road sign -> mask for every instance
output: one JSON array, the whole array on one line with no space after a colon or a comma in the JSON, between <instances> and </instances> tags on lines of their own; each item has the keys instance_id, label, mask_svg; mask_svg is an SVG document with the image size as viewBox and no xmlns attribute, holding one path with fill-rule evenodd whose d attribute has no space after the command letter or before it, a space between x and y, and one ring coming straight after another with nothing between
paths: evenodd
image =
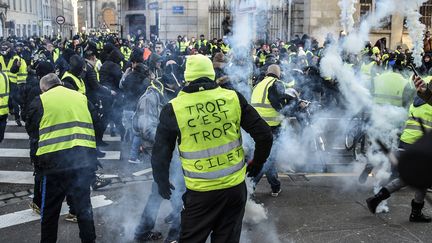
<instances>
[{"instance_id":1,"label":"road sign","mask_svg":"<svg viewBox=\"0 0 432 243\"><path fill-rule=\"evenodd\" d=\"M150 2L148 5L148 9L151 10L157 10L159 9L159 5L158 2Z\"/></svg>"},{"instance_id":2,"label":"road sign","mask_svg":"<svg viewBox=\"0 0 432 243\"><path fill-rule=\"evenodd\" d=\"M62 25L65 23L65 17L60 15L56 17L56 20L57 24Z\"/></svg>"},{"instance_id":3,"label":"road sign","mask_svg":"<svg viewBox=\"0 0 432 243\"><path fill-rule=\"evenodd\" d=\"M175 14L183 14L184 12L184 6L173 6L172 9L172 13Z\"/></svg>"}]
</instances>

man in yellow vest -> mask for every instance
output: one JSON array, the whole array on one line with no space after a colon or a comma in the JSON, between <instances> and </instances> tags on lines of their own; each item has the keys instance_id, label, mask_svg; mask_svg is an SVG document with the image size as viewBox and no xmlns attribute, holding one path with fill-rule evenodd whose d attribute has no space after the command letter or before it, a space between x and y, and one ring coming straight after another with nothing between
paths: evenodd
<instances>
[{"instance_id":1,"label":"man in yellow vest","mask_svg":"<svg viewBox=\"0 0 432 243\"><path fill-rule=\"evenodd\" d=\"M59 78L54 74L49 74L40 79L41 96L35 98L31 104L26 126L29 132L38 134L37 163L42 172L41 235L41 242L56 242L59 216L64 198L69 196L74 205L77 216L80 232L81 242L95 242L96 238L90 196L90 186L94 178L94 173L97 169L96 146L92 118L94 114L85 96L73 90L63 87Z\"/></svg>"},{"instance_id":2,"label":"man in yellow vest","mask_svg":"<svg viewBox=\"0 0 432 243\"><path fill-rule=\"evenodd\" d=\"M9 111L9 105L8 107L9 99L9 91L10 93L9 86L9 82L7 77L1 70L0 73L0 143L4 140L4 135L7 123L7 119Z\"/></svg>"},{"instance_id":3,"label":"man in yellow vest","mask_svg":"<svg viewBox=\"0 0 432 243\"><path fill-rule=\"evenodd\" d=\"M405 124L405 128L400 138L399 150L403 151L409 149L413 144L423 136L422 126L418 120L421 119L424 128L429 132L432 128L432 106L428 104L423 100L417 96L414 101L409 110L409 117ZM390 197L391 194L408 185L399 178L396 178L385 186L375 195L366 200L369 210L374 214L378 205L384 200ZM424 201L427 191L426 189L415 189L415 196L411 203L412 210L409 219L410 222L416 222L431 223L432 218L423 214L422 210L424 206Z\"/></svg>"},{"instance_id":4,"label":"man in yellow vest","mask_svg":"<svg viewBox=\"0 0 432 243\"><path fill-rule=\"evenodd\" d=\"M294 97L292 97L285 93L285 86L280 79L281 71L279 65L273 64L268 67L265 78L254 87L251 99L251 105L256 109L258 113L272 129L274 140L278 135L283 117L280 112L283 108L290 104ZM278 173L275 164L275 160L270 158L266 163L262 171L254 179L255 185L259 182L263 175L265 174L268 181L271 187L271 196L277 197L281 191L281 184L278 178Z\"/></svg>"},{"instance_id":5,"label":"man in yellow vest","mask_svg":"<svg viewBox=\"0 0 432 243\"><path fill-rule=\"evenodd\" d=\"M16 122L18 126L22 126L20 119L20 112L17 100L18 88L18 78L21 82L23 78L23 73L26 76L27 67L26 66L25 61L21 61L21 58L13 52L13 45L9 42L6 41L1 43L0 58L0 64L2 72L8 77L9 83L9 93L10 91L9 100L9 107L10 111L15 117Z\"/></svg>"},{"instance_id":6,"label":"man in yellow vest","mask_svg":"<svg viewBox=\"0 0 432 243\"><path fill-rule=\"evenodd\" d=\"M62 77L62 82L63 82L65 86L77 91L82 94L86 96L86 86L81 76L83 75L84 69L85 67L85 63L84 59L77 55L73 55L69 60L70 67L68 71L66 71Z\"/></svg>"},{"instance_id":7,"label":"man in yellow vest","mask_svg":"<svg viewBox=\"0 0 432 243\"><path fill-rule=\"evenodd\" d=\"M186 53L186 51L188 44L180 34L177 38L176 48L179 55L185 55Z\"/></svg>"},{"instance_id":8,"label":"man in yellow vest","mask_svg":"<svg viewBox=\"0 0 432 243\"><path fill-rule=\"evenodd\" d=\"M173 188L169 181L169 170L172 154L177 142L186 186L187 190L183 197L184 203L184 209L181 216L181 229L180 242L190 243L204 242L211 233L213 242L239 242L246 200L245 176L248 171L250 177L256 176L260 171L271 150L272 140L271 129L241 94L231 90L223 89L214 82L215 74L210 59L202 55L192 55L186 61L185 79L188 83L177 96L166 105L162 109L156 134L152 157L153 176L158 186L158 191L163 198L169 199ZM247 165L245 164L240 127L249 133L255 141L254 159Z\"/></svg>"}]
</instances>

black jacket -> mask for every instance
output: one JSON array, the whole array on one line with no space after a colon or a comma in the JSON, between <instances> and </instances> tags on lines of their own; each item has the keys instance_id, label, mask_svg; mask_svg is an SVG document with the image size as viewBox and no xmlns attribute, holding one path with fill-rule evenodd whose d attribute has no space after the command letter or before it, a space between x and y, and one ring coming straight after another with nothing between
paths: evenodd
<instances>
[{"instance_id":1,"label":"black jacket","mask_svg":"<svg viewBox=\"0 0 432 243\"><path fill-rule=\"evenodd\" d=\"M150 82L148 78L148 74L147 70L134 69L129 75L126 76L126 77L123 83L122 82L124 92L125 100L125 109L128 110L135 110L137 104L139 99L144 92L145 92L147 88L150 84Z\"/></svg>"},{"instance_id":2,"label":"black jacket","mask_svg":"<svg viewBox=\"0 0 432 243\"><path fill-rule=\"evenodd\" d=\"M107 61L103 63L99 72L100 76L100 81L102 85L106 86L112 90L119 91L119 84L122 77L122 72L121 68L119 64L122 59L122 56L119 50L114 50L109 56Z\"/></svg>"},{"instance_id":3,"label":"black jacket","mask_svg":"<svg viewBox=\"0 0 432 243\"><path fill-rule=\"evenodd\" d=\"M25 122L30 105L34 98L35 98L40 95L41 91L40 90L39 81L37 77L33 72L29 72L26 81L26 83L20 86L18 100L19 104L21 108L21 116Z\"/></svg>"},{"instance_id":4,"label":"black jacket","mask_svg":"<svg viewBox=\"0 0 432 243\"><path fill-rule=\"evenodd\" d=\"M86 94L89 100L94 104L96 103L101 96L110 96L111 94L110 90L99 83L96 72L93 65L87 61L86 62L86 71L84 72L83 79L85 84L86 90Z\"/></svg>"},{"instance_id":5,"label":"black jacket","mask_svg":"<svg viewBox=\"0 0 432 243\"><path fill-rule=\"evenodd\" d=\"M96 170L99 163L96 156L96 150L91 148L77 146L73 148L59 151L42 155L37 158L37 166L39 166L44 174L54 173L56 172L74 169L84 168L88 168L92 170ZM44 111L40 97L36 97L31 103L27 113L25 127L31 138L39 139L39 127ZM97 114L94 108L90 102L88 102L88 107L93 120L95 122ZM58 87L56 85L52 88Z\"/></svg>"},{"instance_id":6,"label":"black jacket","mask_svg":"<svg viewBox=\"0 0 432 243\"><path fill-rule=\"evenodd\" d=\"M152 160L151 160L155 182L159 184L164 184L168 183L169 177L169 168L173 152L178 140L179 145L181 142L179 138L180 132L172 105L169 103L164 106L161 112L157 129L154 147L153 146ZM271 129L263 119L259 115L256 110L252 107L240 93L237 93L240 102L241 110L241 127L252 136L255 142L254 163L263 164L269 155L272 146L273 138ZM187 86L183 88L182 92L191 93L198 92L203 89L208 90L214 89L218 87L216 83L206 78L202 78L191 83Z\"/></svg>"}]
</instances>

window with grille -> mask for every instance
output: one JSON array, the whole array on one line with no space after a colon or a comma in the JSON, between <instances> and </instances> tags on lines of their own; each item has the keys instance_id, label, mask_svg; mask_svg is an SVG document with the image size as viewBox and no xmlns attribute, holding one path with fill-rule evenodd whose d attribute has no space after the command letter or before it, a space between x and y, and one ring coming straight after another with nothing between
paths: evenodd
<instances>
[{"instance_id":1,"label":"window with grille","mask_svg":"<svg viewBox=\"0 0 432 243\"><path fill-rule=\"evenodd\" d=\"M420 19L421 22L426 25L427 29L430 29L432 24L431 25L432 13L432 0L430 0L426 2L420 7L420 13L422 16Z\"/></svg>"}]
</instances>

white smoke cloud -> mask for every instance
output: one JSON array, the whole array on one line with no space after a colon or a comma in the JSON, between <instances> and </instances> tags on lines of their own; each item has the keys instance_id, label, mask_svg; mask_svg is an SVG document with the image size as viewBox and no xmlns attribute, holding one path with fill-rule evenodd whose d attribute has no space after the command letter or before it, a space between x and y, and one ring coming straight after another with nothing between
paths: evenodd
<instances>
[{"instance_id":1,"label":"white smoke cloud","mask_svg":"<svg viewBox=\"0 0 432 243\"><path fill-rule=\"evenodd\" d=\"M408 32L409 30L409 35L412 40L413 46L413 52L414 62L417 66L421 66L422 60L421 54L423 53L423 35L426 29L426 26L420 22L421 13L419 13L419 9L422 4L426 2L426 0L406 0L399 6L401 7L400 11L402 11L406 17L406 21Z\"/></svg>"},{"instance_id":2,"label":"white smoke cloud","mask_svg":"<svg viewBox=\"0 0 432 243\"><path fill-rule=\"evenodd\" d=\"M341 10L340 19L341 24L345 33L349 33L353 31L354 25L354 15L356 10L355 7L358 1L356 0L340 0L338 4Z\"/></svg>"}]
</instances>

